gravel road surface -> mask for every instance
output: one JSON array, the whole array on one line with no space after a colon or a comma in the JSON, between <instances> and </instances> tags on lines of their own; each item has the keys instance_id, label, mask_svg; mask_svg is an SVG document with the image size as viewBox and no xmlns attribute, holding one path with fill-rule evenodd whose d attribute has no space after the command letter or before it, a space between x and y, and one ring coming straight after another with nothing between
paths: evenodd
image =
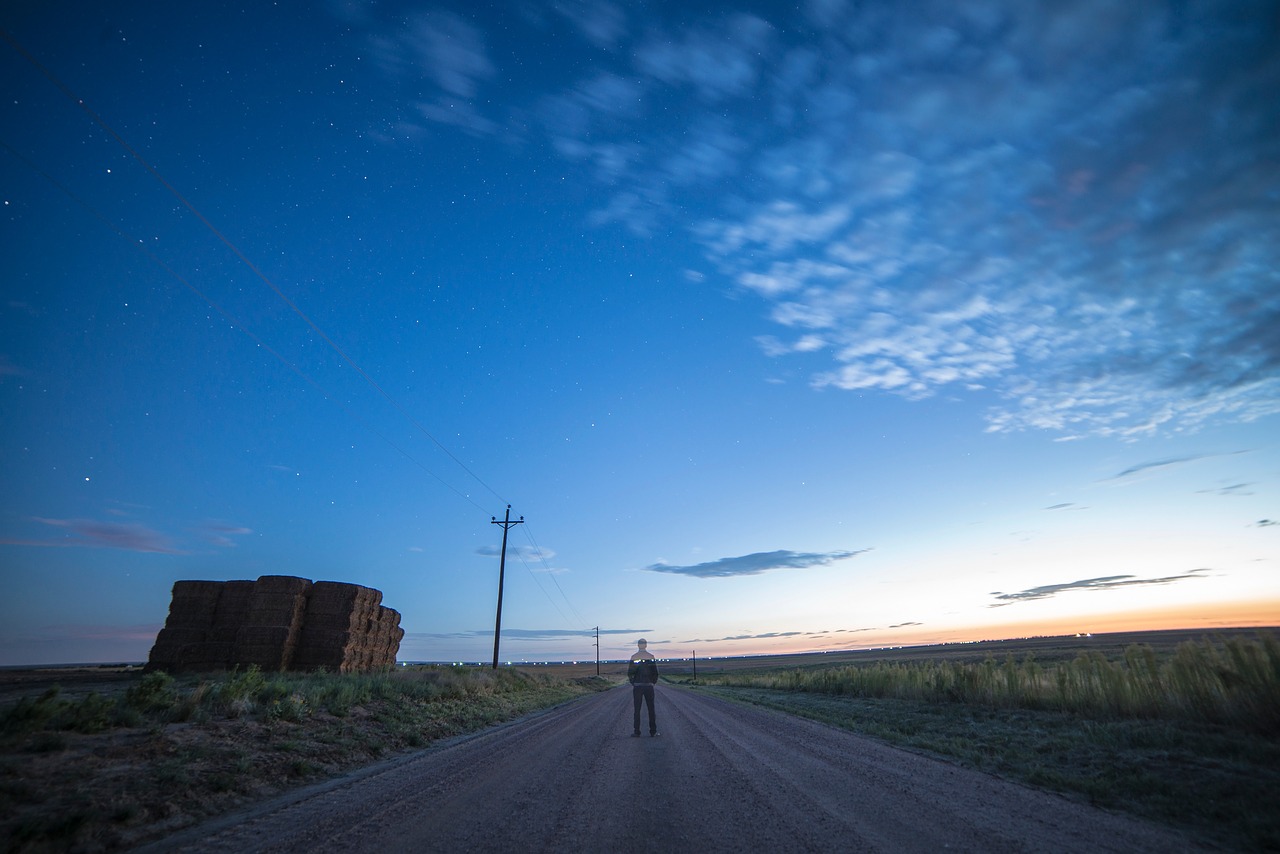
<instances>
[{"instance_id":1,"label":"gravel road surface","mask_svg":"<svg viewBox=\"0 0 1280 854\"><path fill-rule=\"evenodd\" d=\"M1171 831L890 747L825 725L762 709L730 703L689 690L662 685L657 690L660 737L631 738L631 691L624 686L473 736L201 826L152 846L157 851L228 852L573 852L871 851L1076 852L1167 852L1193 850L1195 845Z\"/></svg>"}]
</instances>

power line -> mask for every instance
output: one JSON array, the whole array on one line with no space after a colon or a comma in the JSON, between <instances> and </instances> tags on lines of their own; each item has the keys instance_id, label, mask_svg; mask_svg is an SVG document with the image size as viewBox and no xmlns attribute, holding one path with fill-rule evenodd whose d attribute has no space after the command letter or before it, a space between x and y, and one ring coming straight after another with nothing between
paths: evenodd
<instances>
[{"instance_id":1,"label":"power line","mask_svg":"<svg viewBox=\"0 0 1280 854\"><path fill-rule=\"evenodd\" d=\"M557 612L566 625L570 625L573 623L552 597L524 558L524 556L518 549L515 554L519 558L537 587L547 600Z\"/></svg>"},{"instance_id":2,"label":"power line","mask_svg":"<svg viewBox=\"0 0 1280 854\"><path fill-rule=\"evenodd\" d=\"M503 497L456 456L413 415L393 397L289 297L247 256L100 115L28 51L5 28L0 28L0 37L6 42L113 139L196 218L372 388L461 469L497 499L506 503ZM6 149L123 238L140 248L149 258L213 308L234 328L238 329L345 412L419 468L479 510L485 510L469 496L454 487L331 395L315 380L267 344L225 309L146 247L145 243L129 234L6 143L0 142ZM526 528L526 533L561 597L583 627L586 623L563 591L537 543ZM522 516L520 522L493 523L504 524L503 553L501 566L498 611L499 626L495 628L494 666L496 667L501 613L502 579L505 569L505 553L508 527L524 521ZM569 620L535 577L535 581L562 618Z\"/></svg>"},{"instance_id":3,"label":"power line","mask_svg":"<svg viewBox=\"0 0 1280 854\"><path fill-rule=\"evenodd\" d=\"M65 96L76 104L89 118L106 132L140 164L238 258L380 395L385 399L450 459L501 502L506 503L500 495L457 457L381 386L333 340L257 266L109 124L28 51L5 28L0 28L0 36L59 90Z\"/></svg>"},{"instance_id":4,"label":"power line","mask_svg":"<svg viewBox=\"0 0 1280 854\"><path fill-rule=\"evenodd\" d=\"M145 242L126 231L103 213L95 208L1 138L0 146L39 175L108 228L139 250L153 262L216 311L233 328L241 332L299 377L317 390L320 394L435 480L482 512L488 511L433 471L343 403L316 380L268 344L231 313L147 247Z\"/></svg>"},{"instance_id":5,"label":"power line","mask_svg":"<svg viewBox=\"0 0 1280 854\"><path fill-rule=\"evenodd\" d=\"M555 573L545 559L545 554L534 538L530 526L525 525L524 532L534 549L546 572L550 577L561 597L573 613L579 627L585 628L586 622L577 611L559 584ZM563 611L560 616L564 616Z\"/></svg>"}]
</instances>

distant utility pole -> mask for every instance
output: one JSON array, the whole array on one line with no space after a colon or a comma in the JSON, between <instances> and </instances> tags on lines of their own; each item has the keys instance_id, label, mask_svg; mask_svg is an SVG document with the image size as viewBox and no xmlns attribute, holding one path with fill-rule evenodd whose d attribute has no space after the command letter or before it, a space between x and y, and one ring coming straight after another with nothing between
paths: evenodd
<instances>
[{"instance_id":1,"label":"distant utility pole","mask_svg":"<svg viewBox=\"0 0 1280 854\"><path fill-rule=\"evenodd\" d=\"M496 670L498 668L500 635L505 571L505 556L507 545L507 538L510 527L524 522L522 515L517 521L510 521L510 505L507 505L504 521L499 522L495 517L491 517L491 524L503 525L503 535L500 560L500 570L495 631L493 659L492 667Z\"/></svg>"},{"instance_id":2,"label":"distant utility pole","mask_svg":"<svg viewBox=\"0 0 1280 854\"><path fill-rule=\"evenodd\" d=\"M692 661L693 673L692 678L695 683L697 678L696 665L696 649L692 651Z\"/></svg>"},{"instance_id":3,"label":"distant utility pole","mask_svg":"<svg viewBox=\"0 0 1280 854\"><path fill-rule=\"evenodd\" d=\"M596 675L599 676L600 672L599 631L598 625L595 629L595 642L594 644L596 652Z\"/></svg>"}]
</instances>

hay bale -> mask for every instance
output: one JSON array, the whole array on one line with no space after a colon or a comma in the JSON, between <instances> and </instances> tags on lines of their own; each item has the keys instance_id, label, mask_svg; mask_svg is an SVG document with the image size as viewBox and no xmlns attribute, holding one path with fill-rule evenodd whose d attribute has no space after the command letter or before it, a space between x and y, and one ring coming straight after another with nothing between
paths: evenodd
<instances>
[{"instance_id":1,"label":"hay bale","mask_svg":"<svg viewBox=\"0 0 1280 854\"><path fill-rule=\"evenodd\" d=\"M348 672L352 650L358 645L359 637L347 631L316 629L306 629L301 635L292 665L296 669L309 670L323 667L341 672Z\"/></svg>"},{"instance_id":2,"label":"hay bale","mask_svg":"<svg viewBox=\"0 0 1280 854\"><path fill-rule=\"evenodd\" d=\"M172 601L197 600L204 600L210 597L217 598L224 582L193 580L180 580L175 582L172 588Z\"/></svg>"},{"instance_id":3,"label":"hay bale","mask_svg":"<svg viewBox=\"0 0 1280 854\"><path fill-rule=\"evenodd\" d=\"M275 645L253 646L246 646L236 645L233 656L235 665L242 666L257 666L264 671L275 672L287 670L289 666L289 660L286 656L283 648Z\"/></svg>"},{"instance_id":4,"label":"hay bale","mask_svg":"<svg viewBox=\"0 0 1280 854\"><path fill-rule=\"evenodd\" d=\"M354 613L340 614L314 614L308 609L305 613L303 619L303 628L330 631L359 632L365 619Z\"/></svg>"},{"instance_id":5,"label":"hay bale","mask_svg":"<svg viewBox=\"0 0 1280 854\"><path fill-rule=\"evenodd\" d=\"M308 594L299 645L294 660L294 666L301 669L330 668L346 673L372 669L372 662L379 658L374 651L387 642L381 635L381 591L353 584L321 581L313 584Z\"/></svg>"},{"instance_id":6,"label":"hay bale","mask_svg":"<svg viewBox=\"0 0 1280 854\"><path fill-rule=\"evenodd\" d=\"M170 628L206 628L214 624L216 602L209 602L208 607L193 607L189 605L172 604L164 625Z\"/></svg>"},{"instance_id":7,"label":"hay bale","mask_svg":"<svg viewBox=\"0 0 1280 854\"><path fill-rule=\"evenodd\" d=\"M215 622L207 631L206 636L206 640L210 642L223 642L234 643L242 626L242 622Z\"/></svg>"},{"instance_id":8,"label":"hay bale","mask_svg":"<svg viewBox=\"0 0 1280 854\"><path fill-rule=\"evenodd\" d=\"M306 608L306 598L303 594L275 593L261 593L255 590L249 602L245 623L249 625L289 626L300 625Z\"/></svg>"},{"instance_id":9,"label":"hay bale","mask_svg":"<svg viewBox=\"0 0 1280 854\"><path fill-rule=\"evenodd\" d=\"M179 581L174 584L169 611L166 621L166 627L185 627L208 626L213 623L220 590L220 582L196 581Z\"/></svg>"},{"instance_id":10,"label":"hay bale","mask_svg":"<svg viewBox=\"0 0 1280 854\"><path fill-rule=\"evenodd\" d=\"M223 624L244 622L247 617L250 602L253 596L254 582L238 580L225 582L220 592L216 612L215 623Z\"/></svg>"},{"instance_id":11,"label":"hay bale","mask_svg":"<svg viewBox=\"0 0 1280 854\"><path fill-rule=\"evenodd\" d=\"M335 613L346 612L357 606L364 607L376 606L381 597L377 590L354 584L335 582L319 581L312 585L308 594L308 611L318 613Z\"/></svg>"},{"instance_id":12,"label":"hay bale","mask_svg":"<svg viewBox=\"0 0 1280 854\"><path fill-rule=\"evenodd\" d=\"M178 668L181 657L182 645L165 645L158 643L151 648L145 669L149 671L159 669L163 669L167 671L173 671Z\"/></svg>"},{"instance_id":13,"label":"hay bale","mask_svg":"<svg viewBox=\"0 0 1280 854\"><path fill-rule=\"evenodd\" d=\"M282 670L288 668L296 651L298 633L295 627L285 626L242 626L236 636L232 651L231 659L233 664L248 665L257 664L265 670Z\"/></svg>"},{"instance_id":14,"label":"hay bale","mask_svg":"<svg viewBox=\"0 0 1280 854\"><path fill-rule=\"evenodd\" d=\"M179 663L181 669L195 671L222 670L228 669L232 665L233 649L233 644L229 642L215 642L207 641L202 643L189 644L183 647Z\"/></svg>"},{"instance_id":15,"label":"hay bale","mask_svg":"<svg viewBox=\"0 0 1280 854\"><path fill-rule=\"evenodd\" d=\"M181 646L186 644L202 642L206 639L207 631L201 628L183 627L165 627L158 632L156 644L166 646Z\"/></svg>"},{"instance_id":16,"label":"hay bale","mask_svg":"<svg viewBox=\"0 0 1280 854\"><path fill-rule=\"evenodd\" d=\"M297 635L289 626L254 626L242 626L237 633L236 644L248 646L277 645L282 647Z\"/></svg>"},{"instance_id":17,"label":"hay bale","mask_svg":"<svg viewBox=\"0 0 1280 854\"><path fill-rule=\"evenodd\" d=\"M308 628L302 632L294 658L294 666L300 669L313 669L317 667L337 668L346 663L352 650L358 643L358 637L347 631Z\"/></svg>"},{"instance_id":18,"label":"hay bale","mask_svg":"<svg viewBox=\"0 0 1280 854\"><path fill-rule=\"evenodd\" d=\"M254 585L254 594L274 593L283 594L305 594L313 584L310 580L293 576L266 575L258 578Z\"/></svg>"},{"instance_id":19,"label":"hay bale","mask_svg":"<svg viewBox=\"0 0 1280 854\"><path fill-rule=\"evenodd\" d=\"M312 628L308 625L300 634L299 648L344 649L358 642L359 638L357 634L348 631Z\"/></svg>"}]
</instances>

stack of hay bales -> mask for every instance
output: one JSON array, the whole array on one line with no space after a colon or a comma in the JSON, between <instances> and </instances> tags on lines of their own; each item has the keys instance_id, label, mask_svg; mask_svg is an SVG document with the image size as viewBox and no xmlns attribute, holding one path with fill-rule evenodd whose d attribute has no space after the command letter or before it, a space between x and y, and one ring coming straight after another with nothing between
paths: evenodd
<instances>
[{"instance_id":1,"label":"stack of hay bales","mask_svg":"<svg viewBox=\"0 0 1280 854\"><path fill-rule=\"evenodd\" d=\"M399 626L400 613L381 605L382 593L376 589L334 582L316 582L309 595L306 615L296 666L300 669L324 668L341 672L356 672L379 669L394 664L400 641L404 633Z\"/></svg>"},{"instance_id":2,"label":"stack of hay bales","mask_svg":"<svg viewBox=\"0 0 1280 854\"><path fill-rule=\"evenodd\" d=\"M399 627L400 613L381 605L382 592L371 588L335 582L315 582L291 576L264 576L255 581L176 581L168 618L151 651L147 669L163 669L171 672L215 670L254 664L267 671L326 669L345 673L377 669L394 665L404 631Z\"/></svg>"},{"instance_id":3,"label":"stack of hay bales","mask_svg":"<svg viewBox=\"0 0 1280 854\"><path fill-rule=\"evenodd\" d=\"M394 665L404 630L399 626L400 614L395 610L379 606L368 627L366 647L355 669L362 670L375 670Z\"/></svg>"}]
</instances>

